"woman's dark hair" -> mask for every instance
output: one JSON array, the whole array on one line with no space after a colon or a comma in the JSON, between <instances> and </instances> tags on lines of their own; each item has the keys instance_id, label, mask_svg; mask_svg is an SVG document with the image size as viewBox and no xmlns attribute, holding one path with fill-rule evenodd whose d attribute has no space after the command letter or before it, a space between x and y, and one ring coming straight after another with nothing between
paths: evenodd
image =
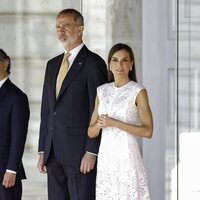
<instances>
[{"instance_id":1,"label":"woman's dark hair","mask_svg":"<svg viewBox=\"0 0 200 200\"><path fill-rule=\"evenodd\" d=\"M3 49L0 49L0 61L7 62L8 62L8 64L7 73L10 74L11 63L10 58Z\"/></svg>"},{"instance_id":2,"label":"woman's dark hair","mask_svg":"<svg viewBox=\"0 0 200 200\"><path fill-rule=\"evenodd\" d=\"M134 54L130 46L129 46L126 44L118 43L114 45L110 50L108 57L108 61L109 75L109 80L110 82L114 81L114 77L112 72L110 70L110 65L109 67L112 58L113 56L117 51L124 50L128 52L130 57L131 61L133 61L132 70L130 70L128 75L129 75L130 80L132 80L136 82L137 82L136 73L135 67L135 63Z\"/></svg>"},{"instance_id":3,"label":"woman's dark hair","mask_svg":"<svg viewBox=\"0 0 200 200\"><path fill-rule=\"evenodd\" d=\"M79 25L83 26L84 24L84 19L81 13L74 9L70 9L72 8L69 9L65 9L59 12L57 16L57 18L62 15L66 15L69 14L73 15L74 19L77 23Z\"/></svg>"}]
</instances>

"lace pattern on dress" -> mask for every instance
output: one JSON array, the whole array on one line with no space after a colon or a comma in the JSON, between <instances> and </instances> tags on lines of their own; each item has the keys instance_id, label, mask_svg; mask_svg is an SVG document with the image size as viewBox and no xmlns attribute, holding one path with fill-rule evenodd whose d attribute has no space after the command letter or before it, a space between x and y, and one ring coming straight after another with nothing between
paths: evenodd
<instances>
[{"instance_id":1,"label":"lace pattern on dress","mask_svg":"<svg viewBox=\"0 0 200 200\"><path fill-rule=\"evenodd\" d=\"M147 178L139 148L137 142L136 137L116 128L110 127L102 130L102 137L98 156L96 188L96 200L150 200L147 182ZM99 100L99 106L98 111L99 115L106 114L109 116L134 125L139 125L140 121L138 111L134 101L139 92L145 87L135 82L132 81L127 84L119 88L115 87L113 83L107 83L97 88L97 93Z\"/></svg>"}]
</instances>

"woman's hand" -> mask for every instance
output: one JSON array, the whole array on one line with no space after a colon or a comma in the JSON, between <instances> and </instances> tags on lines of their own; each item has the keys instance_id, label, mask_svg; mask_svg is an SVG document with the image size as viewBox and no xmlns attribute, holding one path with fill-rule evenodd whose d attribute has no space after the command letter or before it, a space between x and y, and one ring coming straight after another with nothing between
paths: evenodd
<instances>
[{"instance_id":1,"label":"woman's hand","mask_svg":"<svg viewBox=\"0 0 200 200\"><path fill-rule=\"evenodd\" d=\"M108 115L102 115L98 118L97 125L97 126L101 127L100 128L113 127L115 122L116 122L116 120L112 118L108 117Z\"/></svg>"}]
</instances>

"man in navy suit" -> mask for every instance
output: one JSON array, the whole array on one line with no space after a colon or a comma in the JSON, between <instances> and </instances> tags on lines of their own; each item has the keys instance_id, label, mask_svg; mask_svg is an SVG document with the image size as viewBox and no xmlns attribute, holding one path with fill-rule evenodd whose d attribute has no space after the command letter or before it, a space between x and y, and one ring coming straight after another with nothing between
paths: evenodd
<instances>
[{"instance_id":1,"label":"man in navy suit","mask_svg":"<svg viewBox=\"0 0 200 200\"><path fill-rule=\"evenodd\" d=\"M97 86L107 82L107 68L105 63L101 57L89 50L83 43L82 38L84 27L84 20L82 15L77 11L73 9L66 9L58 13L56 20L56 25L57 37L65 49L65 53L59 55L48 61L46 69L43 91L41 113L41 120L39 142L39 155L38 168L41 173L47 173L48 179L48 192L49 200L95 200L96 161L96 157L98 153L100 138L90 139L87 135L87 131L90 119L94 106ZM64 77L60 90L59 89L61 73L62 69L61 64L67 62L67 73ZM68 56L67 61L64 62L65 54Z\"/></svg>"},{"instance_id":2,"label":"man in navy suit","mask_svg":"<svg viewBox=\"0 0 200 200\"><path fill-rule=\"evenodd\" d=\"M0 180L2 184L0 184L0 200L21 200L22 192L22 186L21 179L26 179L24 169L22 163L22 155L23 155L27 132L29 117L29 106L27 96L17 87L11 82L9 78L11 62L10 61L10 57L3 51L5 50L0 49L0 139Z\"/></svg>"}]
</instances>

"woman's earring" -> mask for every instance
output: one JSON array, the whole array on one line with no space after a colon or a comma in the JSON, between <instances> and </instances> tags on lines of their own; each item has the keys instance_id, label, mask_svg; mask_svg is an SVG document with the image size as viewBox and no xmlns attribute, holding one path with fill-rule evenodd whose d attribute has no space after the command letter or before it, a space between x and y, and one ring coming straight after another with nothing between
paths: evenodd
<instances>
[{"instance_id":1,"label":"woman's earring","mask_svg":"<svg viewBox=\"0 0 200 200\"><path fill-rule=\"evenodd\" d=\"M131 72L132 68L132 66L130 69Z\"/></svg>"}]
</instances>

